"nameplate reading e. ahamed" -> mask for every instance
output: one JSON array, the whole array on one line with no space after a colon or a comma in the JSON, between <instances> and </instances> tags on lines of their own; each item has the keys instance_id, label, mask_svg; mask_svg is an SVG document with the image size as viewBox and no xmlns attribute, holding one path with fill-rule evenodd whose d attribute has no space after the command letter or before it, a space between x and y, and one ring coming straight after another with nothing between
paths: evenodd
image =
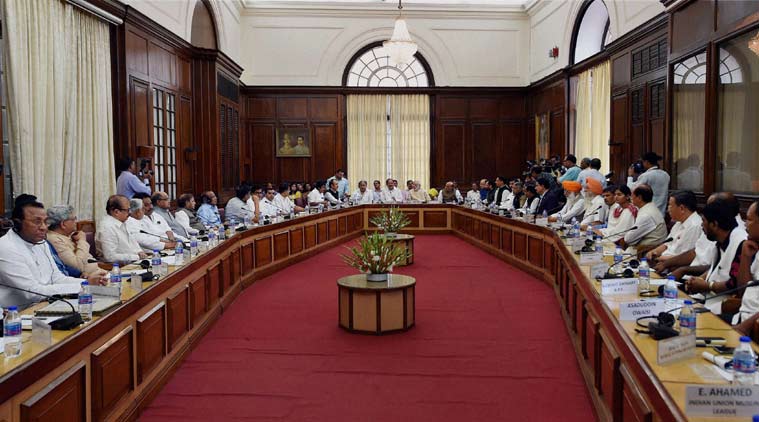
<instances>
[{"instance_id":1,"label":"nameplate reading e. ahamed","mask_svg":"<svg viewBox=\"0 0 759 422\"><path fill-rule=\"evenodd\" d=\"M660 365L664 365L685 359L695 356L696 344L696 335L694 334L684 336L677 336L667 339L658 341L657 362Z\"/></svg>"},{"instance_id":2,"label":"nameplate reading e. ahamed","mask_svg":"<svg viewBox=\"0 0 759 422\"><path fill-rule=\"evenodd\" d=\"M624 295L637 293L638 279L636 278L619 278L615 279L601 280L601 296L616 295Z\"/></svg>"},{"instance_id":3,"label":"nameplate reading e. ahamed","mask_svg":"<svg viewBox=\"0 0 759 422\"><path fill-rule=\"evenodd\" d=\"M588 265L595 264L599 262L603 261L603 254L600 252L581 252L579 262L580 265Z\"/></svg>"},{"instance_id":4,"label":"nameplate reading e. ahamed","mask_svg":"<svg viewBox=\"0 0 759 422\"><path fill-rule=\"evenodd\" d=\"M686 390L686 405L685 412L687 416L724 417L743 417L750 418L759 412L759 386L719 385L687 385Z\"/></svg>"},{"instance_id":5,"label":"nameplate reading e. ahamed","mask_svg":"<svg viewBox=\"0 0 759 422\"><path fill-rule=\"evenodd\" d=\"M623 321L633 321L639 318L644 317L657 315L665 310L664 300L646 300L645 301L623 302L619 304L619 318Z\"/></svg>"}]
</instances>

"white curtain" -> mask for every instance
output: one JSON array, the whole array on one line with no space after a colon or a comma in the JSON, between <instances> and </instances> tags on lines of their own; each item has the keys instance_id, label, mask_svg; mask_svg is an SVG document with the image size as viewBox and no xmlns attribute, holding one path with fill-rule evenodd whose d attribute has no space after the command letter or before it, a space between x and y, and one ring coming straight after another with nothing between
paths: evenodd
<instances>
[{"instance_id":1,"label":"white curtain","mask_svg":"<svg viewBox=\"0 0 759 422\"><path fill-rule=\"evenodd\" d=\"M430 147L430 101L427 95L392 95L390 99L390 118L391 126L392 158L391 165L393 177L405 186L406 180L418 180L424 189L429 188Z\"/></svg>"},{"instance_id":2,"label":"white curtain","mask_svg":"<svg viewBox=\"0 0 759 422\"><path fill-rule=\"evenodd\" d=\"M607 61L581 73L578 78L577 91L575 154L579 159L584 157L599 158L602 162L602 168L608 168L609 162L609 148L608 143L610 135L610 105L611 85L610 62Z\"/></svg>"},{"instance_id":3,"label":"white curtain","mask_svg":"<svg viewBox=\"0 0 759 422\"><path fill-rule=\"evenodd\" d=\"M386 178L387 168L387 97L383 95L348 95L347 100L347 129L348 133L347 142L348 163L347 168L349 180L353 181L352 191L360 180L366 180L371 190L373 180L380 180L383 186Z\"/></svg>"},{"instance_id":4,"label":"white curtain","mask_svg":"<svg viewBox=\"0 0 759 422\"><path fill-rule=\"evenodd\" d=\"M34 194L46 205L65 203L75 206L79 219L98 219L105 214L106 198L115 192L110 45L109 25L62 1L3 0L5 21L3 27L5 74L5 90L7 97L11 165L14 194L27 193Z\"/></svg>"}]
</instances>

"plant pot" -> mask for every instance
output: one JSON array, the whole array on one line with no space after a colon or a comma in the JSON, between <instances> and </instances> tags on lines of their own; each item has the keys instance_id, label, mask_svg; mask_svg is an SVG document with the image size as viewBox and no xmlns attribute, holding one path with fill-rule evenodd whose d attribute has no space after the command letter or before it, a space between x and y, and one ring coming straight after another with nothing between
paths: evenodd
<instances>
[{"instance_id":1,"label":"plant pot","mask_svg":"<svg viewBox=\"0 0 759 422\"><path fill-rule=\"evenodd\" d=\"M388 273L381 273L377 274L371 273L366 275L366 278L368 282L386 282L388 279Z\"/></svg>"}]
</instances>

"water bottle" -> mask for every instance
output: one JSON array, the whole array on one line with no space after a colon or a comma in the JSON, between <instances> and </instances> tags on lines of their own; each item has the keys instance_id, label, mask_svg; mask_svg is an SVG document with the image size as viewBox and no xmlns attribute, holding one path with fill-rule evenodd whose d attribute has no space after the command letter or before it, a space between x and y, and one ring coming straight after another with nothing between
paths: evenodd
<instances>
[{"instance_id":1,"label":"water bottle","mask_svg":"<svg viewBox=\"0 0 759 422\"><path fill-rule=\"evenodd\" d=\"M184 246L182 241L178 241L175 248L175 265L180 266L178 265L183 265L184 261Z\"/></svg>"},{"instance_id":2,"label":"water bottle","mask_svg":"<svg viewBox=\"0 0 759 422\"><path fill-rule=\"evenodd\" d=\"M680 311L679 318L680 334L684 336L692 334L696 332L696 314L693 309L693 302L690 300L685 300L683 308Z\"/></svg>"},{"instance_id":3,"label":"water bottle","mask_svg":"<svg viewBox=\"0 0 759 422\"><path fill-rule=\"evenodd\" d=\"M572 229L574 238L575 237L580 237L580 225L576 218L574 216L571 221Z\"/></svg>"},{"instance_id":4,"label":"water bottle","mask_svg":"<svg viewBox=\"0 0 759 422\"><path fill-rule=\"evenodd\" d=\"M736 349L733 356L733 369L734 373L733 384L738 385L754 385L755 381L756 365L756 356L750 345L750 339L747 335L740 338L740 344Z\"/></svg>"},{"instance_id":5,"label":"water bottle","mask_svg":"<svg viewBox=\"0 0 759 422\"><path fill-rule=\"evenodd\" d=\"M20 356L22 349L22 343L21 339L22 331L22 323L16 306L10 306L7 311L4 320L4 355L9 358Z\"/></svg>"},{"instance_id":6,"label":"water bottle","mask_svg":"<svg viewBox=\"0 0 759 422\"><path fill-rule=\"evenodd\" d=\"M557 223L559 227L562 227L564 223L563 221L563 217L561 213L559 213L557 219Z\"/></svg>"},{"instance_id":7,"label":"water bottle","mask_svg":"<svg viewBox=\"0 0 759 422\"><path fill-rule=\"evenodd\" d=\"M669 301L676 300L678 295L678 291L674 276L671 275L667 277L667 281L665 285L663 290L665 301Z\"/></svg>"},{"instance_id":8,"label":"water bottle","mask_svg":"<svg viewBox=\"0 0 759 422\"><path fill-rule=\"evenodd\" d=\"M92 319L93 301L93 297L90 288L89 284L86 280L81 283L81 288L78 295L78 302L79 312L83 321L89 321Z\"/></svg>"},{"instance_id":9,"label":"water bottle","mask_svg":"<svg viewBox=\"0 0 759 422\"><path fill-rule=\"evenodd\" d=\"M161 256L158 250L154 248L153 253L151 260L151 272L154 274L160 274L161 270Z\"/></svg>"},{"instance_id":10,"label":"water bottle","mask_svg":"<svg viewBox=\"0 0 759 422\"><path fill-rule=\"evenodd\" d=\"M226 236L225 237L225 233L226 235L224 227L221 225L218 227L213 229L216 230L218 233L218 240L220 241L225 240Z\"/></svg>"},{"instance_id":11,"label":"water bottle","mask_svg":"<svg viewBox=\"0 0 759 422\"><path fill-rule=\"evenodd\" d=\"M215 231L212 230L208 232L208 240L210 247L212 247L216 246L216 236Z\"/></svg>"},{"instance_id":12,"label":"water bottle","mask_svg":"<svg viewBox=\"0 0 759 422\"><path fill-rule=\"evenodd\" d=\"M623 261L623 250L620 246L616 246L614 253L613 260L614 260L614 264L618 264Z\"/></svg>"},{"instance_id":13,"label":"water bottle","mask_svg":"<svg viewBox=\"0 0 759 422\"><path fill-rule=\"evenodd\" d=\"M650 270L649 265L646 258L641 258L639 267L638 268L639 281L638 288L638 292L646 292L650 291Z\"/></svg>"},{"instance_id":14,"label":"water bottle","mask_svg":"<svg viewBox=\"0 0 759 422\"><path fill-rule=\"evenodd\" d=\"M603 245L600 236L595 236L595 252L603 254Z\"/></svg>"},{"instance_id":15,"label":"water bottle","mask_svg":"<svg viewBox=\"0 0 759 422\"><path fill-rule=\"evenodd\" d=\"M110 285L113 286L117 286L120 291L121 287L121 271L118 262L114 263L110 273Z\"/></svg>"},{"instance_id":16,"label":"water bottle","mask_svg":"<svg viewBox=\"0 0 759 422\"><path fill-rule=\"evenodd\" d=\"M198 240L196 236L192 234L190 241L190 250L191 256L197 256L198 252Z\"/></svg>"},{"instance_id":17,"label":"water bottle","mask_svg":"<svg viewBox=\"0 0 759 422\"><path fill-rule=\"evenodd\" d=\"M545 219L549 218L548 217L547 211L545 210L543 210L542 214L542 218Z\"/></svg>"},{"instance_id":18,"label":"water bottle","mask_svg":"<svg viewBox=\"0 0 759 422\"><path fill-rule=\"evenodd\" d=\"M595 236L592 228L589 224L586 230L586 239L590 240L594 240L595 238Z\"/></svg>"}]
</instances>

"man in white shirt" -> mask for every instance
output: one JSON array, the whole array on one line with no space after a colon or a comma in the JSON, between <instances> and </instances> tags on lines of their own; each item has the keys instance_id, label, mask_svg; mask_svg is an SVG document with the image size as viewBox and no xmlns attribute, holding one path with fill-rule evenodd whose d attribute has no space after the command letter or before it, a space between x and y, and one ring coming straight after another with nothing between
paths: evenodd
<instances>
[{"instance_id":1,"label":"man in white shirt","mask_svg":"<svg viewBox=\"0 0 759 422\"><path fill-rule=\"evenodd\" d=\"M381 203L382 201L382 193L381 182L378 180L374 180L373 183L372 200L373 203Z\"/></svg>"},{"instance_id":2,"label":"man in white shirt","mask_svg":"<svg viewBox=\"0 0 759 422\"><path fill-rule=\"evenodd\" d=\"M608 206L602 194L603 192L603 188L600 182L594 178L588 178L583 189L586 201L586 206L581 223L582 230L586 229L588 225L603 224L606 220L606 215L608 212Z\"/></svg>"},{"instance_id":3,"label":"man in white shirt","mask_svg":"<svg viewBox=\"0 0 759 422\"><path fill-rule=\"evenodd\" d=\"M129 201L130 206L129 209L130 216L125 223L129 233L137 242L145 252L150 253L154 250L161 250L174 248L177 242L167 239L163 233L153 233L154 227L145 216L145 200L134 198ZM150 203L150 198L147 198L148 203L147 207L153 207Z\"/></svg>"},{"instance_id":4,"label":"man in white shirt","mask_svg":"<svg viewBox=\"0 0 759 422\"><path fill-rule=\"evenodd\" d=\"M551 222L556 222L561 218L563 221L568 222L573 218L581 218L585 207L582 199L579 194L582 185L576 181L565 181L561 183L564 190L564 194L566 198L566 202L560 211L549 216L548 221Z\"/></svg>"},{"instance_id":5,"label":"man in white shirt","mask_svg":"<svg viewBox=\"0 0 759 422\"><path fill-rule=\"evenodd\" d=\"M308 202L310 206L325 205L325 201L324 194L326 191L326 187L324 182L318 180L315 184L314 188L308 195Z\"/></svg>"},{"instance_id":6,"label":"man in white shirt","mask_svg":"<svg viewBox=\"0 0 759 422\"><path fill-rule=\"evenodd\" d=\"M400 190L396 186L393 179L389 178L386 181L386 189L382 193L382 203L403 203L403 196Z\"/></svg>"},{"instance_id":7,"label":"man in white shirt","mask_svg":"<svg viewBox=\"0 0 759 422\"><path fill-rule=\"evenodd\" d=\"M17 197L13 211L14 228L0 239L0 283L37 292L44 295L75 294L79 291L81 282L88 281L93 284L105 284L105 271L99 270L90 274L86 280L67 276L59 270L50 251L50 248L45 240L48 231L47 216L44 206L31 195L22 194ZM28 293L0 286L0 307L17 306L22 309L33 303L45 300L43 296Z\"/></svg>"},{"instance_id":8,"label":"man in white shirt","mask_svg":"<svg viewBox=\"0 0 759 422\"><path fill-rule=\"evenodd\" d=\"M228 201L225 207L225 219L230 222L235 219L235 224L243 223L246 218L255 221L255 217L257 217L255 209L255 199L254 202L253 209L249 208L247 202L251 197L251 186L244 184L237 187L235 192L235 196Z\"/></svg>"},{"instance_id":9,"label":"man in white shirt","mask_svg":"<svg viewBox=\"0 0 759 422\"><path fill-rule=\"evenodd\" d=\"M289 184L285 183L280 184L278 189L279 193L275 196L272 202L275 207L283 214L288 215L293 212L298 213L304 211L304 208L296 205L294 201L289 197L290 189Z\"/></svg>"},{"instance_id":10,"label":"man in white shirt","mask_svg":"<svg viewBox=\"0 0 759 422\"><path fill-rule=\"evenodd\" d=\"M704 206L702 215L704 231L710 241L716 242L715 252L711 258L708 270L699 277L692 277L684 282L688 293L718 293L738 287L738 272L740 267L742 244L748 237L745 229L739 227L730 208L722 205L718 200ZM714 313L716 309L710 308Z\"/></svg>"},{"instance_id":11,"label":"man in white shirt","mask_svg":"<svg viewBox=\"0 0 759 422\"><path fill-rule=\"evenodd\" d=\"M358 183L358 189L355 190L351 196L351 200L352 200L354 204L372 204L374 197L373 193L367 189L367 181L363 180Z\"/></svg>"},{"instance_id":12,"label":"man in white shirt","mask_svg":"<svg viewBox=\"0 0 759 422\"><path fill-rule=\"evenodd\" d=\"M337 169L334 176L330 177L326 182L326 185L329 186L332 180L337 180L338 184L338 189L337 189L339 196L339 200L345 200L348 194L349 188L349 184L348 180L345 176L345 172L341 169Z\"/></svg>"},{"instance_id":13,"label":"man in white shirt","mask_svg":"<svg viewBox=\"0 0 759 422\"><path fill-rule=\"evenodd\" d=\"M642 173L635 184L636 187L645 184L651 187L654 194L653 201L662 214L665 214L668 200L668 190L670 179L669 174L658 167L658 162L663 158L654 152L647 152L642 158L644 167L646 171Z\"/></svg>"},{"instance_id":14,"label":"man in white shirt","mask_svg":"<svg viewBox=\"0 0 759 422\"><path fill-rule=\"evenodd\" d=\"M647 185L639 185L632 193L632 202L639 210L635 222L636 229L630 231L621 239L617 243L624 248L630 245L636 245L639 247L648 247L657 246L666 239L667 235L666 224L662 214L652 201L653 195L651 188Z\"/></svg>"},{"instance_id":15,"label":"man in white shirt","mask_svg":"<svg viewBox=\"0 0 759 422\"><path fill-rule=\"evenodd\" d=\"M181 195L177 200L177 209L174 214L175 219L177 224L184 228L188 235L189 236L198 234L202 231L206 231L206 228L200 220L196 212L196 202L193 194L186 193Z\"/></svg>"},{"instance_id":16,"label":"man in white shirt","mask_svg":"<svg viewBox=\"0 0 759 422\"><path fill-rule=\"evenodd\" d=\"M149 257L142 250L136 240L130 234L125 224L129 216L129 201L124 195L114 195L108 198L106 210L108 214L98 223L95 238L96 247L98 255L108 262L130 262Z\"/></svg>"},{"instance_id":17,"label":"man in white shirt","mask_svg":"<svg viewBox=\"0 0 759 422\"><path fill-rule=\"evenodd\" d=\"M601 160L597 158L594 158L589 161L589 168L585 169L579 173L577 181L581 183L584 186L586 183L588 178L593 178L601 183L602 187L606 187L606 178L600 171L602 164Z\"/></svg>"},{"instance_id":18,"label":"man in white shirt","mask_svg":"<svg viewBox=\"0 0 759 422\"><path fill-rule=\"evenodd\" d=\"M668 210L671 218L675 223L671 230L669 236L672 240L663 244L647 253L646 256L652 264L656 264L660 261L665 261L670 258L690 250L694 248L698 239L702 232L702 222L701 218L697 212L697 199L694 193L690 191L681 191L670 196Z\"/></svg>"},{"instance_id":19,"label":"man in white shirt","mask_svg":"<svg viewBox=\"0 0 759 422\"><path fill-rule=\"evenodd\" d=\"M155 207L152 201L156 196L162 194L159 192L151 198L142 196L144 217L141 223L143 229L148 232L168 239L174 241L178 238L162 215L155 211Z\"/></svg>"},{"instance_id":20,"label":"man in white shirt","mask_svg":"<svg viewBox=\"0 0 759 422\"><path fill-rule=\"evenodd\" d=\"M757 254L759 247L759 201L755 201L749 208L747 212L747 217L745 226L748 238L743 243L741 251L741 259L738 274L738 287L743 286L752 281L759 280L759 254ZM738 313L733 319L732 323L735 324L741 323L742 327L738 327L739 331L746 333L751 331L755 317L759 311L759 286L747 287L743 294L740 308Z\"/></svg>"},{"instance_id":21,"label":"man in white shirt","mask_svg":"<svg viewBox=\"0 0 759 422\"><path fill-rule=\"evenodd\" d=\"M259 205L260 211L262 216L275 217L279 214L283 214L285 212L279 210L273 203L274 198L277 194L273 188L266 190L265 197L261 201Z\"/></svg>"}]
</instances>

